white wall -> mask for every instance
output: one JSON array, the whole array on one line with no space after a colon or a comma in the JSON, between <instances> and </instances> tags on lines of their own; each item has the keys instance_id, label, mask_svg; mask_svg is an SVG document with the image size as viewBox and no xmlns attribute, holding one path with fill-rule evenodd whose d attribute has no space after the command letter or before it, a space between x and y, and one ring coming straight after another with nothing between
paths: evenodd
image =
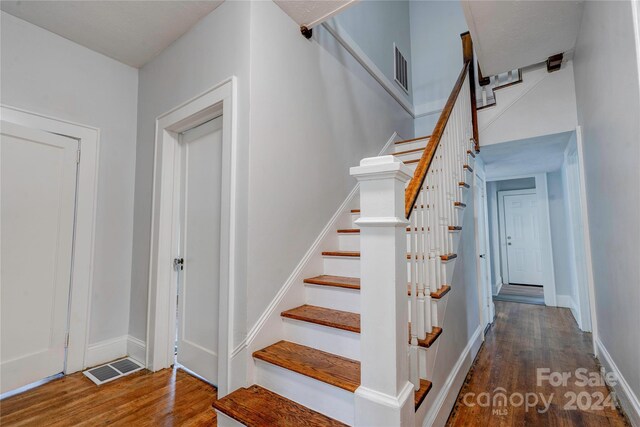
<instances>
[{"instance_id":1,"label":"white wall","mask_svg":"<svg viewBox=\"0 0 640 427\"><path fill-rule=\"evenodd\" d=\"M635 25L630 1L620 2L585 2L581 27L577 41L574 58L578 121L583 130L584 166L592 256L597 326L596 336L601 342L636 397L636 405L640 394L640 327L640 288L639 284L640 224L637 214L640 210L640 192L637 187L640 182L640 145L637 140L640 133L640 77L638 73L638 30ZM636 406L636 423L640 423L640 407Z\"/></svg>"},{"instance_id":2,"label":"white wall","mask_svg":"<svg viewBox=\"0 0 640 427\"><path fill-rule=\"evenodd\" d=\"M410 2L406 0L383 0L381 1L360 1L335 17L334 21L347 32L352 39L390 81L399 88L410 102L412 98L411 76L412 56L410 34ZM403 54L408 63L409 73L409 93L404 92L399 84L394 81L394 42Z\"/></svg>"},{"instance_id":3,"label":"white wall","mask_svg":"<svg viewBox=\"0 0 640 427\"><path fill-rule=\"evenodd\" d=\"M355 184L355 180L349 176L349 167L357 165L362 158L376 155L395 130L402 136L412 134L412 119L388 93L346 52L324 28L316 27L312 41L301 38L297 25L272 2L253 2L252 6L251 39L251 137L249 200L249 229L247 287L247 314L249 327L254 324Z\"/></svg>"},{"instance_id":4,"label":"white wall","mask_svg":"<svg viewBox=\"0 0 640 427\"><path fill-rule=\"evenodd\" d=\"M135 194L135 217L133 239L133 256L131 304L130 334L136 338L146 341L146 331L150 240L155 132L155 118L233 75L238 77L238 141L240 165L238 188L238 224L239 234L236 238L240 253L246 253L246 178L249 164L248 155L249 137L248 133L249 61L249 41L250 13L249 2L224 2L221 6L205 17L193 28L140 70L138 121ZM245 257L240 257L236 280L241 287L245 283ZM241 311L236 313L237 335L242 336L245 314ZM244 289L240 287L239 308L244 308Z\"/></svg>"},{"instance_id":5,"label":"white wall","mask_svg":"<svg viewBox=\"0 0 640 427\"><path fill-rule=\"evenodd\" d=\"M478 111L478 118L479 138L481 146L567 132L575 130L577 122L575 93L573 75L573 61L562 64L561 70L552 73L548 73L544 64L528 68L523 71L523 83L502 89L496 92L497 105Z\"/></svg>"},{"instance_id":6,"label":"white wall","mask_svg":"<svg viewBox=\"0 0 640 427\"><path fill-rule=\"evenodd\" d=\"M410 1L413 99L416 110L415 131L416 136L430 134L453 87L463 64L462 45L460 34L468 30L461 4L457 1Z\"/></svg>"},{"instance_id":7,"label":"white wall","mask_svg":"<svg viewBox=\"0 0 640 427\"><path fill-rule=\"evenodd\" d=\"M137 70L67 40L3 12L1 16L1 103L73 122L100 128L99 168L94 260L89 335L90 344L126 335L128 331L131 266L136 143L137 95L138 74Z\"/></svg>"}]
</instances>

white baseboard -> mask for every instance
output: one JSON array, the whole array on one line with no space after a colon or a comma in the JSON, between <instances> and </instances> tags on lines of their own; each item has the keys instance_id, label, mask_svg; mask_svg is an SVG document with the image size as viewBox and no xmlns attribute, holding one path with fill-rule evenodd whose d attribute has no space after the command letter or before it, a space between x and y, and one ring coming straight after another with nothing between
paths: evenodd
<instances>
[{"instance_id":1,"label":"white baseboard","mask_svg":"<svg viewBox=\"0 0 640 427\"><path fill-rule=\"evenodd\" d=\"M611 356L598 337L596 339L596 345L597 355L603 367L609 372L613 372L618 380L613 389L620 404L630 421L634 427L640 427L640 402L638 396L637 397L617 367Z\"/></svg>"},{"instance_id":2,"label":"white baseboard","mask_svg":"<svg viewBox=\"0 0 640 427\"><path fill-rule=\"evenodd\" d=\"M443 386L426 414L422 425L423 427L440 426L444 426L455 403L460 390L468 373L479 350L482 343L482 336L483 328L479 325L471 337L456 363L452 369Z\"/></svg>"},{"instance_id":3,"label":"white baseboard","mask_svg":"<svg viewBox=\"0 0 640 427\"><path fill-rule=\"evenodd\" d=\"M496 293L495 291L494 296L498 295L503 285L502 281L499 281L498 283Z\"/></svg>"},{"instance_id":4,"label":"white baseboard","mask_svg":"<svg viewBox=\"0 0 640 427\"><path fill-rule=\"evenodd\" d=\"M93 367L108 362L127 356L127 341L128 335L123 336L98 342L88 346L85 356L85 368Z\"/></svg>"},{"instance_id":5,"label":"white baseboard","mask_svg":"<svg viewBox=\"0 0 640 427\"><path fill-rule=\"evenodd\" d=\"M129 335L127 337L127 345L126 347L127 351L127 355L131 358L144 365L146 365L146 342Z\"/></svg>"},{"instance_id":6,"label":"white baseboard","mask_svg":"<svg viewBox=\"0 0 640 427\"><path fill-rule=\"evenodd\" d=\"M571 295L556 295L556 303L557 307L569 308L570 309L575 320L580 326L580 317L578 312L576 304Z\"/></svg>"}]
</instances>

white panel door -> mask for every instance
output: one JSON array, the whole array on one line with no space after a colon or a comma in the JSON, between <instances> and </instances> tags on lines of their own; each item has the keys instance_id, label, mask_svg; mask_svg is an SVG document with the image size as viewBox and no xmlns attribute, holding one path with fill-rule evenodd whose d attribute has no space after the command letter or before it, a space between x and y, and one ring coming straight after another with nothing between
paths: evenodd
<instances>
[{"instance_id":1,"label":"white panel door","mask_svg":"<svg viewBox=\"0 0 640 427\"><path fill-rule=\"evenodd\" d=\"M509 283L536 285L541 285L542 273L538 219L537 194L520 194L518 195L504 195L505 224Z\"/></svg>"},{"instance_id":2,"label":"white panel door","mask_svg":"<svg viewBox=\"0 0 640 427\"><path fill-rule=\"evenodd\" d=\"M181 221L180 230L181 252L180 256L184 261L184 269L179 273L178 298L178 341L177 362L204 378L213 384L217 384L218 318L218 310L220 275L220 245L222 162L222 116L213 120L183 133L181 140Z\"/></svg>"},{"instance_id":3,"label":"white panel door","mask_svg":"<svg viewBox=\"0 0 640 427\"><path fill-rule=\"evenodd\" d=\"M64 371L65 360L65 338L67 330L74 219L78 141L73 139L8 123L2 121L0 147L1 215L1 278L1 311L0 390L5 392Z\"/></svg>"}]
</instances>

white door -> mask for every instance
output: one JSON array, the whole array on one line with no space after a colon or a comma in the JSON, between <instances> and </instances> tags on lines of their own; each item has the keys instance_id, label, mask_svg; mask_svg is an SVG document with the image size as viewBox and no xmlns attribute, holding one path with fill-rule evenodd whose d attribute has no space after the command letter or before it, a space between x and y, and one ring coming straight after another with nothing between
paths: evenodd
<instances>
[{"instance_id":1,"label":"white door","mask_svg":"<svg viewBox=\"0 0 640 427\"><path fill-rule=\"evenodd\" d=\"M1 268L1 311L0 390L5 392L64 371L71 271L75 202L78 141L73 139L8 123L2 121L0 147L1 215Z\"/></svg>"},{"instance_id":2,"label":"white door","mask_svg":"<svg viewBox=\"0 0 640 427\"><path fill-rule=\"evenodd\" d=\"M507 256L509 283L519 284L542 285L542 276L540 244L538 225L538 215L537 196L534 192L529 194L504 195L505 234L507 249Z\"/></svg>"},{"instance_id":3,"label":"white door","mask_svg":"<svg viewBox=\"0 0 640 427\"><path fill-rule=\"evenodd\" d=\"M177 362L213 384L217 384L218 318L218 309L220 274L220 245L222 162L222 116L183 133L181 137L181 193L180 256L183 260L183 269L179 273L178 307Z\"/></svg>"},{"instance_id":4,"label":"white door","mask_svg":"<svg viewBox=\"0 0 640 427\"><path fill-rule=\"evenodd\" d=\"M479 291L480 301L480 313L483 327L492 322L492 301L488 269L488 258L486 224L486 218L485 211L486 207L484 182L480 177L476 175L475 186L475 197L474 204L476 215L477 244L478 260L478 276L480 292Z\"/></svg>"}]
</instances>

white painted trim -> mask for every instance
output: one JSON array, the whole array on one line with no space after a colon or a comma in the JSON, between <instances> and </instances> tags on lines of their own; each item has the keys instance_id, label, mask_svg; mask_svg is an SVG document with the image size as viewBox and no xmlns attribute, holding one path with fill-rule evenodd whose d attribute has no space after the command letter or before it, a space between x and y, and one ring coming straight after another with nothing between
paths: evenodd
<instances>
[{"instance_id":1,"label":"white painted trim","mask_svg":"<svg viewBox=\"0 0 640 427\"><path fill-rule=\"evenodd\" d=\"M410 114L412 118L416 117L413 104L407 98L407 94L397 88L395 83L390 80L375 64L364 52L360 47L342 27L334 20L329 20L322 23L322 25L364 68L403 108L406 112Z\"/></svg>"},{"instance_id":2,"label":"white painted trim","mask_svg":"<svg viewBox=\"0 0 640 427\"><path fill-rule=\"evenodd\" d=\"M476 272L479 302L479 313L480 323L483 327L487 327L483 318L483 312L487 317L487 323L492 323L493 317L491 302L486 308L489 312L485 313L485 304L489 301L483 301L481 296L485 295L488 299L493 293L493 289L491 284L490 275L491 266L490 265L491 260L489 248L489 234L487 217L488 210L486 205L487 201L486 186L484 178L484 168L482 163L477 162L474 166L476 171L473 175L474 181L473 191L474 211L474 232L476 247ZM483 253L486 271L483 278L480 255ZM480 244L480 227L484 228L484 248ZM479 218L482 211L484 221L480 223ZM481 206L478 202L478 200L484 201ZM480 194L477 194L479 190Z\"/></svg>"},{"instance_id":3,"label":"white painted trim","mask_svg":"<svg viewBox=\"0 0 640 427\"><path fill-rule=\"evenodd\" d=\"M591 241L587 200L586 177L584 166L584 150L582 132L582 127L577 125L576 132L576 141L578 158L580 189L580 199L582 216L583 230L583 237L585 248L586 265L588 286L588 294L591 316L591 326L594 352L597 356L596 342L599 338L598 323L595 302L595 285L593 273L593 263L591 247Z\"/></svg>"},{"instance_id":4,"label":"white painted trim","mask_svg":"<svg viewBox=\"0 0 640 427\"><path fill-rule=\"evenodd\" d=\"M280 313L277 309L291 292L294 285L301 284L303 277L303 272L305 272L307 267L315 257L321 258L322 246L327 238L327 236L333 235L342 216L348 215L350 220L350 208L353 202L358 197L360 185L357 183L347 197L336 211L289 276L274 298L263 312L256 322L250 329L245 339L235 347L231 355L232 359L248 348L253 347L258 336L264 333L264 329L271 321L280 319ZM380 151L379 156L384 154L390 151L394 142L401 139L395 131Z\"/></svg>"},{"instance_id":5,"label":"white painted trim","mask_svg":"<svg viewBox=\"0 0 640 427\"><path fill-rule=\"evenodd\" d=\"M503 285L502 280L500 280L497 285L496 294L495 292L494 296L499 294L499 292L500 292Z\"/></svg>"},{"instance_id":6,"label":"white painted trim","mask_svg":"<svg viewBox=\"0 0 640 427\"><path fill-rule=\"evenodd\" d=\"M87 367L92 367L116 360L117 359L125 357L127 354L127 342L128 336L124 335L122 336L102 341L90 345L88 346L85 359Z\"/></svg>"},{"instance_id":7,"label":"white painted trim","mask_svg":"<svg viewBox=\"0 0 640 427\"><path fill-rule=\"evenodd\" d=\"M153 209L152 218L147 334L146 365L150 370L155 371L171 366L173 362L173 339L175 327L175 299L177 278L171 262L177 251L178 244L174 231L178 220L177 211L179 204L174 201L177 196L177 168L178 138L180 133L221 114L223 118L222 205L229 208L221 212L221 252L218 351L218 392L221 397L227 394L231 373L231 353L233 334L236 246L235 242L236 228L237 121L236 106L236 77L229 77L215 86L157 118L154 169Z\"/></svg>"},{"instance_id":8,"label":"white painted trim","mask_svg":"<svg viewBox=\"0 0 640 427\"><path fill-rule=\"evenodd\" d=\"M497 192L498 208L498 213L499 233L498 238L501 257L500 269L503 281L510 282L508 267L508 256L506 247L507 243L505 239L506 233L504 197L506 196L513 195L536 194L536 188L531 189L513 190L505 190Z\"/></svg>"},{"instance_id":9,"label":"white painted trim","mask_svg":"<svg viewBox=\"0 0 640 427\"><path fill-rule=\"evenodd\" d=\"M127 339L126 351L128 356L133 359L144 365L146 357L146 344L144 341L134 337L128 334Z\"/></svg>"},{"instance_id":10,"label":"white painted trim","mask_svg":"<svg viewBox=\"0 0 640 427\"><path fill-rule=\"evenodd\" d=\"M424 419L422 426L427 427L437 424L444 425L454 405L460 390L478 352L482 343L483 331L484 329L480 324L471 337L464 349L461 353L457 361L432 404Z\"/></svg>"},{"instance_id":11,"label":"white painted trim","mask_svg":"<svg viewBox=\"0 0 640 427\"><path fill-rule=\"evenodd\" d=\"M81 149L81 161L78 168L75 229L69 310L69 340L64 373L68 374L82 370L89 365L87 360L90 318L91 294L93 279L94 240L95 232L100 136L99 129L4 105L0 106L2 120L12 122L23 126L63 135L79 140Z\"/></svg>"},{"instance_id":12,"label":"white painted trim","mask_svg":"<svg viewBox=\"0 0 640 427\"><path fill-rule=\"evenodd\" d=\"M543 273L545 277L543 285L545 305L550 306L556 306L556 293L555 272L550 221L550 212L547 181L547 173L535 174L536 192L538 199L539 216L541 235L540 234L543 259Z\"/></svg>"},{"instance_id":13,"label":"white painted trim","mask_svg":"<svg viewBox=\"0 0 640 427\"><path fill-rule=\"evenodd\" d=\"M631 388L626 380L623 376L606 348L599 338L596 341L596 355L607 372L613 372L618 380L616 385L612 387L620 404L631 423L635 427L640 427L640 401Z\"/></svg>"}]
</instances>

